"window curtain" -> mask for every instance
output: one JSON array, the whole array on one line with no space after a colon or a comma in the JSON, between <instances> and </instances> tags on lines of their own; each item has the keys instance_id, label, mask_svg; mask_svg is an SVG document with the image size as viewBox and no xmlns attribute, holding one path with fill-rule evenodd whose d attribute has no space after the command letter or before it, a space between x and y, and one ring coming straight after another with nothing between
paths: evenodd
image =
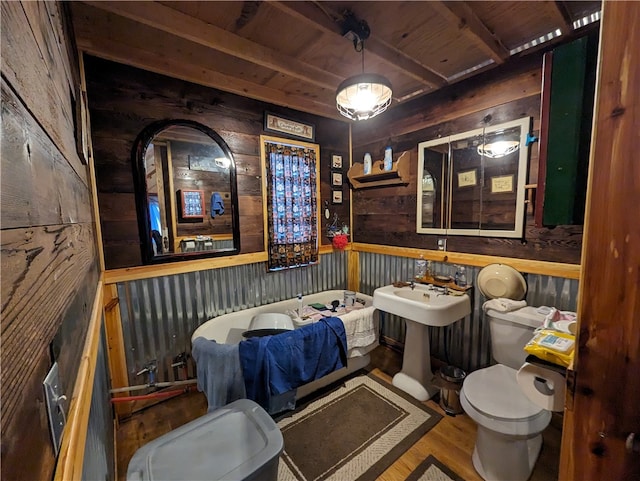
<instances>
[{"instance_id":1,"label":"window curtain","mask_svg":"<svg viewBox=\"0 0 640 481\"><path fill-rule=\"evenodd\" d=\"M306 148L290 146L267 142L265 151L267 156L267 203L269 250L268 268L270 271L302 266L318 262L318 232L316 178L316 165L315 150Z\"/></svg>"}]
</instances>

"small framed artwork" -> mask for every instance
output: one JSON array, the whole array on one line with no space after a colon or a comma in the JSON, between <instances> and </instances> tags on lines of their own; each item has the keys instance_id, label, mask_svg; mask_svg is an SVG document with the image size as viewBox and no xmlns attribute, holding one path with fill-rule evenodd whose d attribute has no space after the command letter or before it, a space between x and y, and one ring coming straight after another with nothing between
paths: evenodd
<instances>
[{"instance_id":1,"label":"small framed artwork","mask_svg":"<svg viewBox=\"0 0 640 481\"><path fill-rule=\"evenodd\" d=\"M332 186L342 186L343 182L343 178L342 173L338 172L332 172L332 176L331 183Z\"/></svg>"},{"instance_id":2,"label":"small framed artwork","mask_svg":"<svg viewBox=\"0 0 640 481\"><path fill-rule=\"evenodd\" d=\"M342 204L342 198L343 200L342 191L340 190L335 190L333 191L332 192L332 203L335 204Z\"/></svg>"},{"instance_id":3,"label":"small framed artwork","mask_svg":"<svg viewBox=\"0 0 640 481\"><path fill-rule=\"evenodd\" d=\"M180 217L184 219L202 219L205 214L204 195L204 191L200 190L179 190L178 194L180 210Z\"/></svg>"},{"instance_id":4,"label":"small framed artwork","mask_svg":"<svg viewBox=\"0 0 640 481\"><path fill-rule=\"evenodd\" d=\"M477 186L477 169L461 172L458 173L458 188Z\"/></svg>"},{"instance_id":5,"label":"small framed artwork","mask_svg":"<svg viewBox=\"0 0 640 481\"><path fill-rule=\"evenodd\" d=\"M332 163L331 165L332 169L342 169L342 156L340 155L332 155Z\"/></svg>"},{"instance_id":6,"label":"small framed artwork","mask_svg":"<svg viewBox=\"0 0 640 481\"><path fill-rule=\"evenodd\" d=\"M514 191L514 176L512 173L511 175L501 176L496 176L491 178L491 193L509 193Z\"/></svg>"}]
</instances>

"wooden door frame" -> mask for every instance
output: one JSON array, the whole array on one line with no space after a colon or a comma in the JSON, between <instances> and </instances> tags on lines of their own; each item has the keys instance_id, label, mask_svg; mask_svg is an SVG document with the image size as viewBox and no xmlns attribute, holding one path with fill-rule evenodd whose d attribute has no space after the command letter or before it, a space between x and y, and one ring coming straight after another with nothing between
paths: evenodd
<instances>
[{"instance_id":1,"label":"wooden door frame","mask_svg":"<svg viewBox=\"0 0 640 481\"><path fill-rule=\"evenodd\" d=\"M634 119L640 118L640 32L640 2L603 1L596 95L583 245L578 310L580 329L572 383L575 392L567 394L560 463L560 480L640 479L640 454L626 454L625 441L630 432L640 434L640 414L637 407L640 401L640 297L637 290L640 280L640 160L637 152L640 138Z\"/></svg>"}]
</instances>

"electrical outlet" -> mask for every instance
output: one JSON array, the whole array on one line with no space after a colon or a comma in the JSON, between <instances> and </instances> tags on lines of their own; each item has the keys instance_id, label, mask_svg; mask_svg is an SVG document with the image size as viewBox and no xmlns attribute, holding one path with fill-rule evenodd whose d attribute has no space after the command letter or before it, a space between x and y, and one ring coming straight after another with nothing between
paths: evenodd
<instances>
[{"instance_id":1,"label":"electrical outlet","mask_svg":"<svg viewBox=\"0 0 640 481\"><path fill-rule=\"evenodd\" d=\"M59 370L57 362L55 362L46 377L43 383L51 436L55 455L57 456L59 451L62 435L66 421L64 409L65 409L64 402L67 398L62 392L59 375Z\"/></svg>"},{"instance_id":2,"label":"electrical outlet","mask_svg":"<svg viewBox=\"0 0 640 481\"><path fill-rule=\"evenodd\" d=\"M445 238L441 238L437 240L437 244L438 250L442 251L446 251L446 247L447 239Z\"/></svg>"}]
</instances>

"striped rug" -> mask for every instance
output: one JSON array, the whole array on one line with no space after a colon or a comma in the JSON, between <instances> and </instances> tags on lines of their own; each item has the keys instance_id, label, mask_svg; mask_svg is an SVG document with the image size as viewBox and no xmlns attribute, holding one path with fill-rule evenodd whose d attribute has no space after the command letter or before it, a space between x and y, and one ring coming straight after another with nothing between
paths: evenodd
<instances>
[{"instance_id":1,"label":"striped rug","mask_svg":"<svg viewBox=\"0 0 640 481\"><path fill-rule=\"evenodd\" d=\"M369 375L359 375L349 379L337 388L320 397L301 405L291 414L277 421L284 438L284 450L280 459L278 481L369 481L375 479L441 419L441 415L394 387Z\"/></svg>"}]
</instances>

